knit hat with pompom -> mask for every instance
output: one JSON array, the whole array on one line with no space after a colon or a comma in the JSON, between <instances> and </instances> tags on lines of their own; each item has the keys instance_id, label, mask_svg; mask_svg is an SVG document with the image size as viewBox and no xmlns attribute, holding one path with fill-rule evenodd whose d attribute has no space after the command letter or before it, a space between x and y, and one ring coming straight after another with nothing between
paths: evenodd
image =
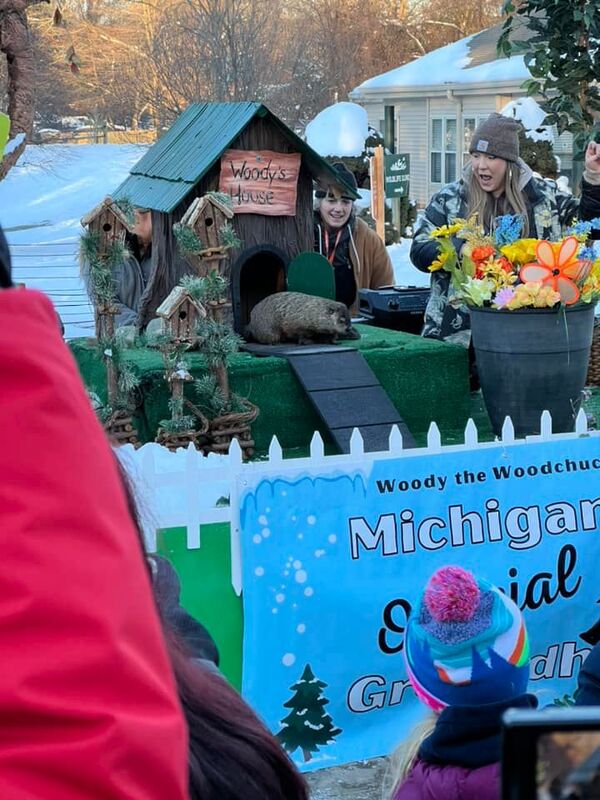
<instances>
[{"instance_id":1,"label":"knit hat with pompom","mask_svg":"<svg viewBox=\"0 0 600 800\"><path fill-rule=\"evenodd\" d=\"M512 600L490 583L457 566L448 566L440 569L431 576L421 599L410 616L405 636L405 654L409 679L418 697L436 712L449 705L470 706L507 701L526 693L529 674L529 647L527 634L521 613Z\"/></svg>"}]
</instances>

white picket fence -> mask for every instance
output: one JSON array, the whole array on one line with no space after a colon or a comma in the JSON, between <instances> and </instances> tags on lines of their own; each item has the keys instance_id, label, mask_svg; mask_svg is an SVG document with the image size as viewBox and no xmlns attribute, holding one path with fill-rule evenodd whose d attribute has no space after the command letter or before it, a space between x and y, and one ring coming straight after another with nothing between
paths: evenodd
<instances>
[{"instance_id":1,"label":"white picket fence","mask_svg":"<svg viewBox=\"0 0 600 800\"><path fill-rule=\"evenodd\" d=\"M375 461L402 457L409 459L423 455L499 446L518 447L541 441L567 440L583 436L600 436L600 431L588 431L586 415L582 408L577 415L574 433L553 434L551 415L546 410L541 417L540 434L522 439L515 439L513 424L508 417L505 421L500 439L492 442L479 443L477 426L471 418L466 424L463 444L442 445L440 430L434 421L429 426L426 447L404 449L400 431L395 425L390 434L388 451L366 452L360 430L354 429L350 442L350 454L325 455L323 441L318 431L312 436L309 457L285 459L277 438L273 436L266 460L244 463L239 443L234 439L227 456L212 455L204 456L192 446L172 452L157 444L147 444L136 450L132 445L125 445L117 451L136 488L148 550L156 551L156 531L161 528L182 527L187 528L187 548L200 548L200 525L224 521L231 525L232 584L238 595L242 590L238 494L238 486L243 488L245 476L265 476L323 472L368 465ZM217 506L219 497L229 504Z\"/></svg>"}]
</instances>

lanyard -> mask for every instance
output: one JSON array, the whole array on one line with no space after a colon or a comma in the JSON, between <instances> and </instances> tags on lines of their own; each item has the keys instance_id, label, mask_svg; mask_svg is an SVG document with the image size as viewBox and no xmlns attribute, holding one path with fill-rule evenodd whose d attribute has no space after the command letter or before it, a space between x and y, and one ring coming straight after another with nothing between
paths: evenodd
<instances>
[{"instance_id":1,"label":"lanyard","mask_svg":"<svg viewBox=\"0 0 600 800\"><path fill-rule=\"evenodd\" d=\"M336 252L342 233L342 229L340 229L337 234L333 248L333 251L329 255L329 237L327 229L324 231L325 245L326 250L327 254L327 259L332 266L333 264Z\"/></svg>"}]
</instances>

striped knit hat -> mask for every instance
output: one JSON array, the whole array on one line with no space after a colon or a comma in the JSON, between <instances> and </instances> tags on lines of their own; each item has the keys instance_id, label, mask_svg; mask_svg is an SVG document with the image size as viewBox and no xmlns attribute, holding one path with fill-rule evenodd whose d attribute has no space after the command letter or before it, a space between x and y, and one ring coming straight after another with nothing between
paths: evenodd
<instances>
[{"instance_id":1,"label":"striped knit hat","mask_svg":"<svg viewBox=\"0 0 600 800\"><path fill-rule=\"evenodd\" d=\"M437 712L450 705L469 706L507 701L526 693L529 674L529 647L527 634L521 613L512 600L490 583L459 567L449 566L440 569L430 578L422 598L411 614L406 630L405 651L408 676L419 699Z\"/></svg>"}]
</instances>

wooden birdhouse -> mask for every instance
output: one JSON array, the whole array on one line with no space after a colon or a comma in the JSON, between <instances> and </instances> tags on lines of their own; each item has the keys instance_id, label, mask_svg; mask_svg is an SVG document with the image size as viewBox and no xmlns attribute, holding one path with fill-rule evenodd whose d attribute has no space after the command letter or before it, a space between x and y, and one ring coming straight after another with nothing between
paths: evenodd
<instances>
[{"instance_id":1,"label":"wooden birdhouse","mask_svg":"<svg viewBox=\"0 0 600 800\"><path fill-rule=\"evenodd\" d=\"M210 251L218 252L227 249L221 240L220 231L234 216L233 211L227 205L211 195L205 195L194 200L181 220L181 224L190 228L196 235L202 244L201 252Z\"/></svg>"},{"instance_id":2,"label":"wooden birdhouse","mask_svg":"<svg viewBox=\"0 0 600 800\"><path fill-rule=\"evenodd\" d=\"M196 340L196 328L198 321L206 316L206 312L202 304L195 300L183 286L176 286L158 308L156 313L162 320L163 332L168 334L176 341L194 344Z\"/></svg>"},{"instance_id":3,"label":"wooden birdhouse","mask_svg":"<svg viewBox=\"0 0 600 800\"><path fill-rule=\"evenodd\" d=\"M81 223L91 233L98 236L98 254L102 256L107 254L111 245L116 242L123 246L126 234L130 229L130 221L125 214L111 197L107 196L102 202L81 219Z\"/></svg>"}]
</instances>

